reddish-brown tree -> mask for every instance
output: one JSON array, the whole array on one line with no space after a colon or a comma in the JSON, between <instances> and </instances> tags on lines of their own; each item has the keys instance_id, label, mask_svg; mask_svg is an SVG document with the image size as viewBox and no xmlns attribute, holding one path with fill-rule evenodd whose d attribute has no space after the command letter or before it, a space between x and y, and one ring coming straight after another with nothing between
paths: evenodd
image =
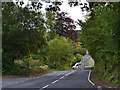
<instances>
[{"instance_id":1,"label":"reddish-brown tree","mask_svg":"<svg viewBox=\"0 0 120 90\"><path fill-rule=\"evenodd\" d=\"M79 37L78 33L77 32L76 30L75 32L76 26L74 22L71 18L67 16L67 13L63 12L59 13L61 12L57 12L56 14L56 18L55 21L58 26L57 31L56 29L56 33L65 37L68 37L74 41L77 42L77 40Z\"/></svg>"}]
</instances>

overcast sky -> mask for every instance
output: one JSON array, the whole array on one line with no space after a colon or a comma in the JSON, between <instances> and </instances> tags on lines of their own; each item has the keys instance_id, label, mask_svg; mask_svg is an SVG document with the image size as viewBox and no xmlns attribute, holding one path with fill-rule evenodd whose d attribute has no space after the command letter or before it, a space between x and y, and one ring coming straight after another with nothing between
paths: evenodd
<instances>
[{"instance_id":1,"label":"overcast sky","mask_svg":"<svg viewBox=\"0 0 120 90\"><path fill-rule=\"evenodd\" d=\"M62 4L60 7L61 11L63 11L69 13L69 16L75 21L77 21L79 19L83 21L85 21L86 17L85 19L85 14L86 16L87 12L82 12L81 8L79 7L81 6L70 7L68 3L69 0L60 0L64 2ZM49 3L42 2L43 5L41 10L44 14L45 12L45 8L48 4L49 5L51 4ZM21 1L25 2L24 3L22 7L24 8L27 4L31 4L32 3L28 0L19 0ZM81 0L82 4L83 3L87 1L86 0ZM80 26L79 28L78 24L76 30L80 30ZM16 0L13 0L14 3ZM42 0L38 0L40 1ZM88 5L89 5L89 4L88 3ZM58 0L58 1L59 1L59 0ZM79 1L80 1L80 0L79 0Z\"/></svg>"}]
</instances>

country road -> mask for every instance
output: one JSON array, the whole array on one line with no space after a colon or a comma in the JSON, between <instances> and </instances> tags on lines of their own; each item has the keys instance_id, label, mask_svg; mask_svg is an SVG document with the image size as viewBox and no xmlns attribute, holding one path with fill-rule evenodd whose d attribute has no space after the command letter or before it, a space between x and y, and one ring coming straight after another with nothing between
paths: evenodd
<instances>
[{"instance_id":1,"label":"country road","mask_svg":"<svg viewBox=\"0 0 120 90\"><path fill-rule=\"evenodd\" d=\"M17 82L12 83L12 82L11 80L11 84L5 85L3 85L3 89L1 90L25 90L23 89L28 90L39 90L53 88L75 88L73 89L78 88L94 88L94 90L96 89L97 90L98 86L94 85L91 83L90 83L88 79L90 70L70 70L68 71L56 71L53 73L48 74L41 76L33 78L22 79L17 81ZM3 79L3 84L5 84L5 82Z\"/></svg>"}]
</instances>

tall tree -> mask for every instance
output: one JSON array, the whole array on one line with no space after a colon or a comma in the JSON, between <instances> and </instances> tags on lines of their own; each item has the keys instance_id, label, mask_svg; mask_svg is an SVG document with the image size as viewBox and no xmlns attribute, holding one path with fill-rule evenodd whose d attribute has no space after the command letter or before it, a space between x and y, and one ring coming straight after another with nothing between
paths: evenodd
<instances>
[{"instance_id":1,"label":"tall tree","mask_svg":"<svg viewBox=\"0 0 120 90\"><path fill-rule=\"evenodd\" d=\"M55 16L52 12L53 11L47 11L46 14L46 18L45 23L47 31L49 38L49 40L53 39L55 37L56 33L56 29Z\"/></svg>"},{"instance_id":2,"label":"tall tree","mask_svg":"<svg viewBox=\"0 0 120 90\"><path fill-rule=\"evenodd\" d=\"M100 78L103 79L110 80L108 79L112 76L117 86L118 84L117 80L118 78L118 57L119 59L118 52L119 52L118 47L118 39L119 21L119 4L117 3L110 3L107 5L101 4L97 3L99 4L94 3L93 7L94 9L94 15L90 18L83 24L82 25L82 29L81 40L84 45L89 51L92 56L95 60L95 71L100 74L96 74L102 77Z\"/></svg>"},{"instance_id":3,"label":"tall tree","mask_svg":"<svg viewBox=\"0 0 120 90\"><path fill-rule=\"evenodd\" d=\"M70 17L66 16L68 14L64 12L59 13L58 11L56 14L56 17L55 21L58 26L56 33L65 37L68 37L74 41L77 42L77 40L79 36L77 32L76 30L75 32L76 24L75 26L74 22Z\"/></svg>"},{"instance_id":4,"label":"tall tree","mask_svg":"<svg viewBox=\"0 0 120 90\"><path fill-rule=\"evenodd\" d=\"M32 53L36 53L41 46L45 44L45 37L44 39L43 34L45 30L45 28L43 24L44 21L42 16L40 12L36 13L38 12L33 11L29 11L28 8L22 8L13 4L14 3L4 3L2 4L3 24L3 36L2 40L3 48L3 69L9 69L10 65L15 65L13 64L15 59L25 57L23 56L28 56Z\"/></svg>"}]
</instances>

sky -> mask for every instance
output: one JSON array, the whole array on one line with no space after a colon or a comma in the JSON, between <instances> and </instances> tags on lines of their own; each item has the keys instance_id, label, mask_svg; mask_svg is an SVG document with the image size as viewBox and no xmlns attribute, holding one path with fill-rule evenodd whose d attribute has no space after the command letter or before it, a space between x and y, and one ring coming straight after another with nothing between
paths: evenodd
<instances>
[{"instance_id":1,"label":"sky","mask_svg":"<svg viewBox=\"0 0 120 90\"><path fill-rule=\"evenodd\" d=\"M68 17L69 16L75 21L77 21L79 19L83 21L87 20L86 19L85 15L88 14L88 13L84 11L83 13L80 7L81 6L70 7L68 3L70 0L60 0L64 2L63 3L60 7L62 13L62 11L63 11L68 13ZM43 4L42 9L41 8L42 13L45 13L45 7L49 5L51 5L51 3L40 2ZM20 0L18 1L22 1L25 3L21 6L24 8L27 4L31 4L31 1L27 0ZM81 30L81 27L77 25L77 22L76 25L77 26L76 30ZM82 3L86 2L87 4L86 0L78 0L82 2ZM13 0L14 3L16 0ZM40 1L42 0L38 0ZM76 0L72 0L74 1ZM53 1L54 1L55 0L53 0ZM88 3L88 5L89 5L89 4ZM59 1L59 0L58 0L58 1Z\"/></svg>"}]
</instances>

